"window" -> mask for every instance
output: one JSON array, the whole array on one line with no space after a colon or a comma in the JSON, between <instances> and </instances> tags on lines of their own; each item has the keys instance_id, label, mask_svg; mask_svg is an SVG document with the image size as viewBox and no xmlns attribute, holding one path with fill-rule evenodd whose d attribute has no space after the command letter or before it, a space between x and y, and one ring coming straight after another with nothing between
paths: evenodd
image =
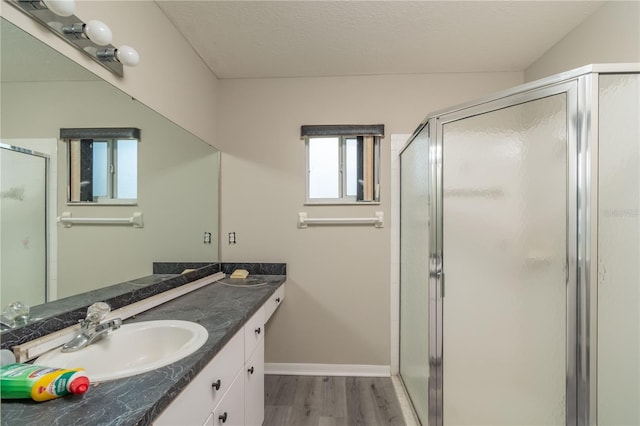
<instances>
[{"instance_id":1,"label":"window","mask_svg":"<svg viewBox=\"0 0 640 426\"><path fill-rule=\"evenodd\" d=\"M327 203L331 204L366 203L379 203L379 178L380 138L384 136L384 125L365 126L355 125L346 126L340 125L322 125L320 126L302 126L301 135L306 142L307 162L307 203Z\"/></svg>"},{"instance_id":2,"label":"window","mask_svg":"<svg viewBox=\"0 0 640 426\"><path fill-rule=\"evenodd\" d=\"M68 203L96 204L135 204L137 200L137 145L139 141L140 133L139 129L120 128L116 129L61 129L61 136L68 144Z\"/></svg>"}]
</instances>

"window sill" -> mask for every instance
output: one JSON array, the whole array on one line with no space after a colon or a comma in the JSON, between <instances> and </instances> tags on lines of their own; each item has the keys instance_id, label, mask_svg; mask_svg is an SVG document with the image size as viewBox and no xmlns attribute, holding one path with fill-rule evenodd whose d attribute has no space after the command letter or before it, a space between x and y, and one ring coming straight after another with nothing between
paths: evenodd
<instances>
[{"instance_id":1,"label":"window sill","mask_svg":"<svg viewBox=\"0 0 640 426\"><path fill-rule=\"evenodd\" d=\"M121 200L100 201L96 202L67 202L66 205L69 206L136 206L138 205L137 201L133 200L126 200Z\"/></svg>"},{"instance_id":2,"label":"window sill","mask_svg":"<svg viewBox=\"0 0 640 426\"><path fill-rule=\"evenodd\" d=\"M333 200L329 201L307 201L302 205L307 206L370 206L381 205L380 201L336 201Z\"/></svg>"}]
</instances>

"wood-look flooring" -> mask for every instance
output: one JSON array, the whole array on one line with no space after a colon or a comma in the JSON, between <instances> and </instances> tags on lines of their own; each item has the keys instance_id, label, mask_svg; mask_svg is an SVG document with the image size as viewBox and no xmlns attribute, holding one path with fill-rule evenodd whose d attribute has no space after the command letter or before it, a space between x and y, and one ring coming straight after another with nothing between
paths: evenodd
<instances>
[{"instance_id":1,"label":"wood-look flooring","mask_svg":"<svg viewBox=\"0 0 640 426\"><path fill-rule=\"evenodd\" d=\"M357 426L406 425L402 412L391 378L294 376L276 375L265 375L265 418L263 426Z\"/></svg>"}]
</instances>

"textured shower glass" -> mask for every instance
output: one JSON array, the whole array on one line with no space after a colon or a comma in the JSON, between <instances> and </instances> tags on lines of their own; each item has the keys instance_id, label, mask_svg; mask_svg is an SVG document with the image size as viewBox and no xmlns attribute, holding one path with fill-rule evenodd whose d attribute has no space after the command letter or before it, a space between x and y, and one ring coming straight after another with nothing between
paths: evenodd
<instances>
[{"instance_id":1,"label":"textured shower glass","mask_svg":"<svg viewBox=\"0 0 640 426\"><path fill-rule=\"evenodd\" d=\"M598 235L598 282L597 397L597 420L599 425L640 425L640 205L640 75L621 75L602 75L599 79L599 134Z\"/></svg>"},{"instance_id":2,"label":"textured shower glass","mask_svg":"<svg viewBox=\"0 0 640 426\"><path fill-rule=\"evenodd\" d=\"M429 240L428 236L429 210L428 189L429 185L428 137L426 127L401 154L401 192L400 267L401 274L400 283L400 374L422 425L428 425L429 336L428 332L429 326L428 318L429 312Z\"/></svg>"},{"instance_id":3,"label":"textured shower glass","mask_svg":"<svg viewBox=\"0 0 640 426\"><path fill-rule=\"evenodd\" d=\"M443 306L443 424L450 425L565 425L566 361L566 314L567 133L566 94L558 94L445 124L443 132L443 268L446 279Z\"/></svg>"},{"instance_id":4,"label":"textured shower glass","mask_svg":"<svg viewBox=\"0 0 640 426\"><path fill-rule=\"evenodd\" d=\"M0 294L0 310L12 302L20 301L31 306L44 303L46 298L47 267L46 230L46 170L46 158L8 149L0 148L0 222Z\"/></svg>"}]
</instances>

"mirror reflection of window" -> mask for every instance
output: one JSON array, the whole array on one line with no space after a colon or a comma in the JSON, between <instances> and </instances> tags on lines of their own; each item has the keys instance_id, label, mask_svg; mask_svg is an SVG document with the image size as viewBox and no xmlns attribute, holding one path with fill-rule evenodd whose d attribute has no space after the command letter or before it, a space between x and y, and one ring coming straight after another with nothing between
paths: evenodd
<instances>
[{"instance_id":1,"label":"mirror reflection of window","mask_svg":"<svg viewBox=\"0 0 640 426\"><path fill-rule=\"evenodd\" d=\"M68 196L68 204L135 204L137 200L137 145L139 141L140 129L61 129L61 137L68 142L69 187Z\"/></svg>"},{"instance_id":2,"label":"mirror reflection of window","mask_svg":"<svg viewBox=\"0 0 640 426\"><path fill-rule=\"evenodd\" d=\"M117 198L132 199L137 199L137 140L118 140L116 146L116 171L117 169L116 192Z\"/></svg>"},{"instance_id":3,"label":"mirror reflection of window","mask_svg":"<svg viewBox=\"0 0 640 426\"><path fill-rule=\"evenodd\" d=\"M107 189L109 165L110 164L108 148L109 142L107 141L98 141L93 141L92 170L92 197L105 197L109 194Z\"/></svg>"}]
</instances>

